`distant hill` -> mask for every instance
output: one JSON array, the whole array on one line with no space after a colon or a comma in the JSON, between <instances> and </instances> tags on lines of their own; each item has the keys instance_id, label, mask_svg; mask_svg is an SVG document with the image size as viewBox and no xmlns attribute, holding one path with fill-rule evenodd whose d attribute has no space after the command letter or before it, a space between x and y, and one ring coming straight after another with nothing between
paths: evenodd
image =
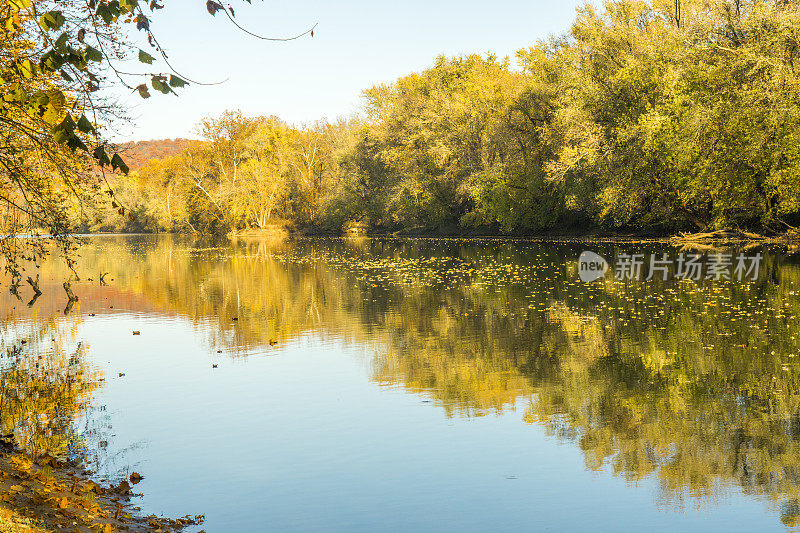
<instances>
[{"instance_id":1,"label":"distant hill","mask_svg":"<svg viewBox=\"0 0 800 533\"><path fill-rule=\"evenodd\" d=\"M173 139L152 140L132 142L120 144L118 147L119 152L131 170L136 170L145 165L148 161L156 159L164 159L178 155L189 146L193 143L198 142L190 139L177 138Z\"/></svg>"}]
</instances>

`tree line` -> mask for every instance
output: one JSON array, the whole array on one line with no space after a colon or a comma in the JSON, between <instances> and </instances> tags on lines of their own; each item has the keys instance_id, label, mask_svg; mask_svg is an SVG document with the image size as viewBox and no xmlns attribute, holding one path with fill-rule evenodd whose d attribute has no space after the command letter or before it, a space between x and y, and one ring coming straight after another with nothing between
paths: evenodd
<instances>
[{"instance_id":1,"label":"tree line","mask_svg":"<svg viewBox=\"0 0 800 533\"><path fill-rule=\"evenodd\" d=\"M363 112L357 117L296 127L273 117L247 117L235 111L203 121L198 128L203 139L174 158L148 163L134 175L116 181L116 195L136 216L83 218L83 228L218 233L284 224L335 231L354 223L374 229L417 231L466 231L486 227L499 232L530 232L578 228L627 229L662 232L728 227L784 229L800 220L800 95L797 70L800 57L800 12L796 1L754 0L622 0L605 2L604 9L582 6L569 32L518 51L515 62L491 56L439 57L430 68L364 91Z\"/></svg>"}]
</instances>

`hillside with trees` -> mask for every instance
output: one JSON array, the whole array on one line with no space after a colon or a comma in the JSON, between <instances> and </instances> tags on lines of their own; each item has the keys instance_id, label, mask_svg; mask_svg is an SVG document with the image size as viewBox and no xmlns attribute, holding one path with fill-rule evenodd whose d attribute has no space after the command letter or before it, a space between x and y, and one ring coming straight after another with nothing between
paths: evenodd
<instances>
[{"instance_id":1,"label":"hillside with trees","mask_svg":"<svg viewBox=\"0 0 800 533\"><path fill-rule=\"evenodd\" d=\"M180 138L174 139L167 139L140 141L129 142L120 144L117 149L122 155L130 170L137 170L149 162L156 160L161 160L179 155L194 143L198 142L190 139Z\"/></svg>"}]
</instances>

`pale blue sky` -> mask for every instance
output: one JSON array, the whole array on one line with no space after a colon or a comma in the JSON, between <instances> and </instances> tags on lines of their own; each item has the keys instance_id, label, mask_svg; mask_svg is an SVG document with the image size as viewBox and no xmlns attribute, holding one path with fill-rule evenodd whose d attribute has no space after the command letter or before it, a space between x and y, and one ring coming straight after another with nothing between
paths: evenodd
<instances>
[{"instance_id":1,"label":"pale blue sky","mask_svg":"<svg viewBox=\"0 0 800 533\"><path fill-rule=\"evenodd\" d=\"M143 102L138 97L125 95L122 99L129 104L137 128L119 132L118 138L138 140L192 136L195 124L205 115L219 113L227 109L240 109L248 115L273 114L295 124L351 114L359 110L361 90L430 66L437 55L495 52L499 57L508 56L542 38L567 31L582 0L407 0L403 2L347 0L337 2L318 0L270 1L234 2L238 22L252 31L273 37L299 33L318 22L314 37L283 43L261 41L243 34L221 15L209 17L203 1L171 0L155 19L153 26L176 68L199 81L229 80L220 86L190 86L177 97L158 94Z\"/></svg>"}]
</instances>

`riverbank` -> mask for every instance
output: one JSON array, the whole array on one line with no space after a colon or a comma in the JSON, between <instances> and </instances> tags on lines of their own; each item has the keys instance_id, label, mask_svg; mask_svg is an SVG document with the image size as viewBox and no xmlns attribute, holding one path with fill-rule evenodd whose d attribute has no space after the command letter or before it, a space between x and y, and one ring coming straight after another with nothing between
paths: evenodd
<instances>
[{"instance_id":1,"label":"riverbank","mask_svg":"<svg viewBox=\"0 0 800 533\"><path fill-rule=\"evenodd\" d=\"M628 231L615 231L598 228L576 228L521 232L503 232L491 227L482 227L469 230L458 227L446 227L433 230L426 228L413 228L396 231L384 230L357 232L352 231L333 234L338 236L417 238L442 238L532 240L563 242L666 242L679 246L714 247L737 245L745 246L762 245L796 246L800 245L800 230L793 228L780 232L765 230L761 233L736 229L724 229L694 233L686 232L665 232L632 230ZM290 233L291 235L312 236L332 236L331 232L321 231L310 229Z\"/></svg>"},{"instance_id":2,"label":"riverbank","mask_svg":"<svg viewBox=\"0 0 800 533\"><path fill-rule=\"evenodd\" d=\"M0 533L25 533L29 532L34 533L38 533L48 531L37 526L35 522L20 515L12 510L0 507Z\"/></svg>"},{"instance_id":3,"label":"riverbank","mask_svg":"<svg viewBox=\"0 0 800 533\"><path fill-rule=\"evenodd\" d=\"M791 248L800 245L800 230L793 228L779 234L769 235L737 230L720 230L708 232L692 233L682 233L669 239L672 244L699 249L707 248L712 249L716 247L729 245L752 246L783 246Z\"/></svg>"},{"instance_id":4,"label":"riverbank","mask_svg":"<svg viewBox=\"0 0 800 533\"><path fill-rule=\"evenodd\" d=\"M337 231L316 226L288 227L272 226L264 229L235 230L223 235L213 235L193 234L202 238L250 239L257 239L276 244L295 237L364 238L483 239L526 240L549 242L661 242L698 249L711 249L727 246L751 246L766 245L792 248L800 246L800 229L792 228L782 232L766 230L762 233L735 229L725 229L692 233L685 232L629 231L615 231L598 228L577 228L519 232L504 232L492 227L484 227L468 229L459 227L392 229L376 228L358 230ZM117 235L147 235L139 233L124 234L116 233L99 233L94 235L110 236Z\"/></svg>"},{"instance_id":5,"label":"riverbank","mask_svg":"<svg viewBox=\"0 0 800 533\"><path fill-rule=\"evenodd\" d=\"M20 451L7 449L0 457L0 533L65 531L87 533L122 531L180 531L188 526L202 524L203 516L185 517L178 519L142 515L135 503L136 494L133 488L141 479L138 474L131 474L131 479L122 481L116 486L103 487L91 479L92 473L70 464L60 463L47 455L35 461Z\"/></svg>"}]
</instances>

